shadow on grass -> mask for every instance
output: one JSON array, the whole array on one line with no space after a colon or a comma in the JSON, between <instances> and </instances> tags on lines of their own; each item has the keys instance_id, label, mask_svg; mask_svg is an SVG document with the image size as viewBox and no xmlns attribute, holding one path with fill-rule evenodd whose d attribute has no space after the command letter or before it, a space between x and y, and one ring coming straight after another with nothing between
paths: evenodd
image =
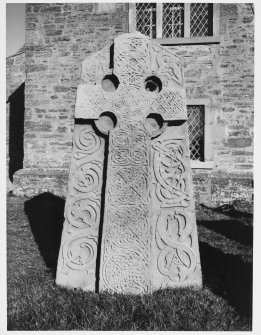
<instances>
[{"instance_id":1,"label":"shadow on grass","mask_svg":"<svg viewBox=\"0 0 261 335\"><path fill-rule=\"evenodd\" d=\"M51 271L54 278L56 273L57 263L61 239L62 230L64 218L64 212L65 200L50 193L43 193L25 202L24 207L25 212L28 218L31 229L40 252L47 266Z\"/></svg>"},{"instance_id":2,"label":"shadow on grass","mask_svg":"<svg viewBox=\"0 0 261 335\"><path fill-rule=\"evenodd\" d=\"M230 220L223 220L203 221L199 221L198 224L211 230L221 234L226 237L233 240L245 245L252 246L253 242L253 227L249 225L247 225L240 221L238 220L232 219Z\"/></svg>"},{"instance_id":3,"label":"shadow on grass","mask_svg":"<svg viewBox=\"0 0 261 335\"><path fill-rule=\"evenodd\" d=\"M200 206L203 210L206 209L212 219L203 220L199 220L198 224L211 230L215 232L219 233L228 238L248 246L253 246L253 215L250 210L253 210L251 203L242 203L239 201L234 201L234 204L228 204L213 208L208 207L202 204ZM218 215L221 214L221 217Z\"/></svg>"},{"instance_id":4,"label":"shadow on grass","mask_svg":"<svg viewBox=\"0 0 261 335\"><path fill-rule=\"evenodd\" d=\"M226 204L215 208L211 208L214 212L221 213L229 216L235 218L243 218L252 220L253 219L253 215L251 212L253 211L253 207L251 203L248 202L244 203L240 203L240 201L234 201L234 203L232 204ZM239 210L235 207L240 207L240 210ZM201 205L202 206L208 208L207 206Z\"/></svg>"},{"instance_id":5,"label":"shadow on grass","mask_svg":"<svg viewBox=\"0 0 261 335\"><path fill-rule=\"evenodd\" d=\"M211 289L216 294L226 299L230 305L234 306L239 313L251 320L252 310L252 264L243 262L242 258L238 255L225 254L218 249L211 246L203 242L199 243L201 261L202 271L205 285Z\"/></svg>"},{"instance_id":6,"label":"shadow on grass","mask_svg":"<svg viewBox=\"0 0 261 335\"><path fill-rule=\"evenodd\" d=\"M243 262L242 258L238 255L225 254L220 250L211 246L203 242L199 243L200 248L201 264L205 285L211 289L216 294L226 299L230 305L234 306L240 314L247 317L251 320L252 310L252 264ZM64 218L64 209L65 201L62 199L50 193L44 193L25 202L25 212L28 217L32 232L41 254L47 266L52 272L55 277L56 270ZM231 228L231 235L233 232L231 226L235 230L239 229L240 224L239 220L236 227L233 221L227 220L225 224L223 222L224 232L224 236ZM199 224L205 225L210 225L212 230L220 231L219 222L199 222ZM241 237L247 239L246 231L241 231Z\"/></svg>"}]
</instances>

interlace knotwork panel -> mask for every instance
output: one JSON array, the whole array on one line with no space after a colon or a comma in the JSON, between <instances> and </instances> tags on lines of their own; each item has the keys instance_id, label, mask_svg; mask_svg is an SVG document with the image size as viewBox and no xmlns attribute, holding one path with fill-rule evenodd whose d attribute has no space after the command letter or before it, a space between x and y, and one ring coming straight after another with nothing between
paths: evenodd
<instances>
[{"instance_id":1,"label":"interlace knotwork panel","mask_svg":"<svg viewBox=\"0 0 261 335\"><path fill-rule=\"evenodd\" d=\"M150 248L149 207L148 197L149 191L149 166L150 144L149 134L143 129L141 123L137 123L136 126L128 127L127 125L112 132L110 139L110 150L107 176L106 203L105 219L103 231L102 252L100 280L100 289L105 290L137 294L149 292L149 252Z\"/></svg>"},{"instance_id":2,"label":"interlace knotwork panel","mask_svg":"<svg viewBox=\"0 0 261 335\"><path fill-rule=\"evenodd\" d=\"M134 38L122 39L119 38L115 40L115 50L114 71L119 78L120 82L124 85L128 85L130 84L137 87L140 90L142 87L142 83L144 79L149 72L150 65L149 58L149 46L150 44L149 39L139 38L132 37Z\"/></svg>"},{"instance_id":3,"label":"interlace knotwork panel","mask_svg":"<svg viewBox=\"0 0 261 335\"><path fill-rule=\"evenodd\" d=\"M106 290L125 293L132 293L134 294L147 293L149 289L149 236L148 211L144 211L144 206L140 205L118 205L111 205L107 212L107 226L104 234L103 247L103 262L100 275L101 279L100 286L102 290Z\"/></svg>"},{"instance_id":4,"label":"interlace knotwork panel","mask_svg":"<svg viewBox=\"0 0 261 335\"><path fill-rule=\"evenodd\" d=\"M176 55L168 50L168 49L161 46L155 43L151 43L150 56L151 72L160 73L162 78L163 84L166 88L171 88L182 87L184 83L181 58Z\"/></svg>"},{"instance_id":5,"label":"interlace knotwork panel","mask_svg":"<svg viewBox=\"0 0 261 335\"><path fill-rule=\"evenodd\" d=\"M152 112L161 114L164 120L183 120L187 118L185 102L185 92L183 81L182 63L180 58L165 48L152 42L144 36L137 32L131 34L118 36L115 40L114 47L114 56L113 60L114 64L113 73L119 79L119 85L115 91L111 92L104 91L101 85L102 77L101 73L104 71L103 75L113 72L106 64L104 60L107 54L107 65L110 61L108 49L104 49L104 54L98 52L97 57L91 57L87 60L91 63L85 61L82 70L82 83L78 86L76 103L75 116L78 118L83 118L98 119L101 114L105 112L111 112L115 114L117 118L127 122L135 122L143 119ZM145 80L152 75L158 76L162 83L162 89L158 94L154 92L147 92L145 88Z\"/></svg>"},{"instance_id":6,"label":"interlace knotwork panel","mask_svg":"<svg viewBox=\"0 0 261 335\"><path fill-rule=\"evenodd\" d=\"M110 67L110 46L107 46L98 52L90 56L84 60L82 64L81 81L82 83L94 85L97 83L100 83L104 76L112 73L112 69Z\"/></svg>"},{"instance_id":7,"label":"interlace knotwork panel","mask_svg":"<svg viewBox=\"0 0 261 335\"><path fill-rule=\"evenodd\" d=\"M163 135L153 141L152 147L153 149L154 191L152 197L155 204L155 209L153 209L153 223L154 241L152 241L153 257L152 261L153 273L153 288L193 285L201 285L201 273L197 240L196 222L193 196L191 170L189 167L189 152L187 127L185 123L179 126L171 126Z\"/></svg>"},{"instance_id":8,"label":"interlace knotwork panel","mask_svg":"<svg viewBox=\"0 0 261 335\"><path fill-rule=\"evenodd\" d=\"M161 207L171 207L175 206L188 207L190 203L190 199L187 187L188 182L187 179L188 171L187 164L184 158L185 153L185 149L181 143L182 142L172 139L161 141L157 141L153 146L154 150L154 170L155 176L158 182L156 188L156 194L161 203Z\"/></svg>"},{"instance_id":9,"label":"interlace knotwork panel","mask_svg":"<svg viewBox=\"0 0 261 335\"><path fill-rule=\"evenodd\" d=\"M104 140L96 135L90 125L75 125L73 143L72 160L69 180L68 195L66 199L65 210L65 219L58 265L56 282L60 285L91 290L95 290L95 285L96 281L95 277L97 252L98 234L100 219L101 197L102 180L104 153Z\"/></svg>"},{"instance_id":10,"label":"interlace knotwork panel","mask_svg":"<svg viewBox=\"0 0 261 335\"><path fill-rule=\"evenodd\" d=\"M192 230L193 232L192 218L188 218L190 214L181 209L176 210L170 209L172 210L162 211L157 221L156 236L157 245L161 251L158 256L157 263L158 269L164 276L168 276L169 279L174 282L184 282L187 278L195 269L197 264L195 254L192 248Z\"/></svg>"}]
</instances>

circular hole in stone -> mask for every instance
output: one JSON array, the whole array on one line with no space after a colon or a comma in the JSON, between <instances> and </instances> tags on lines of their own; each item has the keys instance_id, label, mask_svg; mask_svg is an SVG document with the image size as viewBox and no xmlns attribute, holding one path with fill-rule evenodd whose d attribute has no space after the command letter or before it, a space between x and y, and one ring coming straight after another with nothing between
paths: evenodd
<instances>
[{"instance_id":1,"label":"circular hole in stone","mask_svg":"<svg viewBox=\"0 0 261 335\"><path fill-rule=\"evenodd\" d=\"M145 87L146 91L155 92L157 93L161 91L162 87L162 83L160 79L158 77L154 76L149 76L145 81Z\"/></svg>"},{"instance_id":2,"label":"circular hole in stone","mask_svg":"<svg viewBox=\"0 0 261 335\"><path fill-rule=\"evenodd\" d=\"M105 112L101 114L98 120L95 120L95 124L99 131L106 135L113 129L114 129L117 123L117 119L115 115L113 113L109 112Z\"/></svg>"},{"instance_id":3,"label":"circular hole in stone","mask_svg":"<svg viewBox=\"0 0 261 335\"><path fill-rule=\"evenodd\" d=\"M101 85L104 91L108 92L112 92L116 90L117 89L119 85L119 81L117 76L113 74L109 74L104 77L101 83Z\"/></svg>"},{"instance_id":4,"label":"circular hole in stone","mask_svg":"<svg viewBox=\"0 0 261 335\"><path fill-rule=\"evenodd\" d=\"M145 120L145 127L146 129L151 135L153 137L157 136L162 133L165 128L166 128L167 124L163 119L161 115L160 114L152 113L148 115Z\"/></svg>"}]
</instances>

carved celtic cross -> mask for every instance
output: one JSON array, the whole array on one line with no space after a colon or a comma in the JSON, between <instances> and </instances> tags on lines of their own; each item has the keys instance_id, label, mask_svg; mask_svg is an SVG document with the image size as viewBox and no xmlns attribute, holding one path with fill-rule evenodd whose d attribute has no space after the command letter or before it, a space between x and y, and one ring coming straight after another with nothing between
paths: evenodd
<instances>
[{"instance_id":1,"label":"carved celtic cross","mask_svg":"<svg viewBox=\"0 0 261 335\"><path fill-rule=\"evenodd\" d=\"M136 32L117 37L112 47L104 49L85 60L82 67L82 81L77 90L75 117L94 121L95 124L75 125L73 150L68 193L65 209L65 219L57 271L57 284L73 288L81 288L85 290L105 290L138 294L147 293L160 288L193 285L201 286L201 273L199 256L189 155L186 108L181 59L167 49L153 42L148 37ZM108 153L106 153L104 137L100 132L109 136Z\"/></svg>"}]
</instances>

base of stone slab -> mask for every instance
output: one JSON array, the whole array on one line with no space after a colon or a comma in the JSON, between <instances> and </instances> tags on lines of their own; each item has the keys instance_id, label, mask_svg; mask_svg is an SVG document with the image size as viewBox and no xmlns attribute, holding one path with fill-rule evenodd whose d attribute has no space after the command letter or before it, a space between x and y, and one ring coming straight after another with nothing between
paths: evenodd
<instances>
[{"instance_id":1,"label":"base of stone slab","mask_svg":"<svg viewBox=\"0 0 261 335\"><path fill-rule=\"evenodd\" d=\"M67 187L69 176L69 170L65 170L49 169L48 170L40 169L24 168L26 169L17 170L13 176L13 194L17 196L23 196L32 197L38 195L42 193L49 192L57 196L62 197L66 197L67 191Z\"/></svg>"},{"instance_id":2,"label":"base of stone slab","mask_svg":"<svg viewBox=\"0 0 261 335\"><path fill-rule=\"evenodd\" d=\"M93 276L89 274L83 275L79 275L71 273L72 277L70 278L66 273L61 275L61 271L58 277L56 277L55 283L57 286L65 288L69 290L80 290L88 292L95 292L96 290L95 285L89 285L89 283L93 283L96 281L92 278L87 278L90 280L86 280L85 276L86 277ZM203 285L201 276L195 281L186 281L177 283L174 285L161 285L161 287L150 287L148 293L140 293L126 292L111 290L105 289L107 290L99 290L99 293L107 292L112 294L116 293L117 294L121 294L123 293L128 294L141 295L150 294L167 289L173 289L173 290L177 289L188 288L197 291L202 289Z\"/></svg>"},{"instance_id":3,"label":"base of stone slab","mask_svg":"<svg viewBox=\"0 0 261 335\"><path fill-rule=\"evenodd\" d=\"M189 289L194 291L198 291L202 290L203 286L202 284L188 284L184 285L180 285L175 287L169 286L152 290L148 293L139 294L131 293L126 293L137 296L148 295L168 289L174 290L181 289L186 288L184 289ZM66 283L68 284L61 283L56 281L55 284L59 287L64 288L68 290L72 290L76 291L78 290L86 292L96 292L95 288L84 288L80 285L73 287L70 284ZM116 292L112 290L103 290L97 293L101 293L118 294L122 294L124 292Z\"/></svg>"},{"instance_id":4,"label":"base of stone slab","mask_svg":"<svg viewBox=\"0 0 261 335\"><path fill-rule=\"evenodd\" d=\"M80 290L88 292L95 292L95 274L87 274L83 275L76 272L72 272L71 271L70 276L65 273L61 274L61 271L56 278L55 283L58 286L65 288L69 290Z\"/></svg>"}]
</instances>

